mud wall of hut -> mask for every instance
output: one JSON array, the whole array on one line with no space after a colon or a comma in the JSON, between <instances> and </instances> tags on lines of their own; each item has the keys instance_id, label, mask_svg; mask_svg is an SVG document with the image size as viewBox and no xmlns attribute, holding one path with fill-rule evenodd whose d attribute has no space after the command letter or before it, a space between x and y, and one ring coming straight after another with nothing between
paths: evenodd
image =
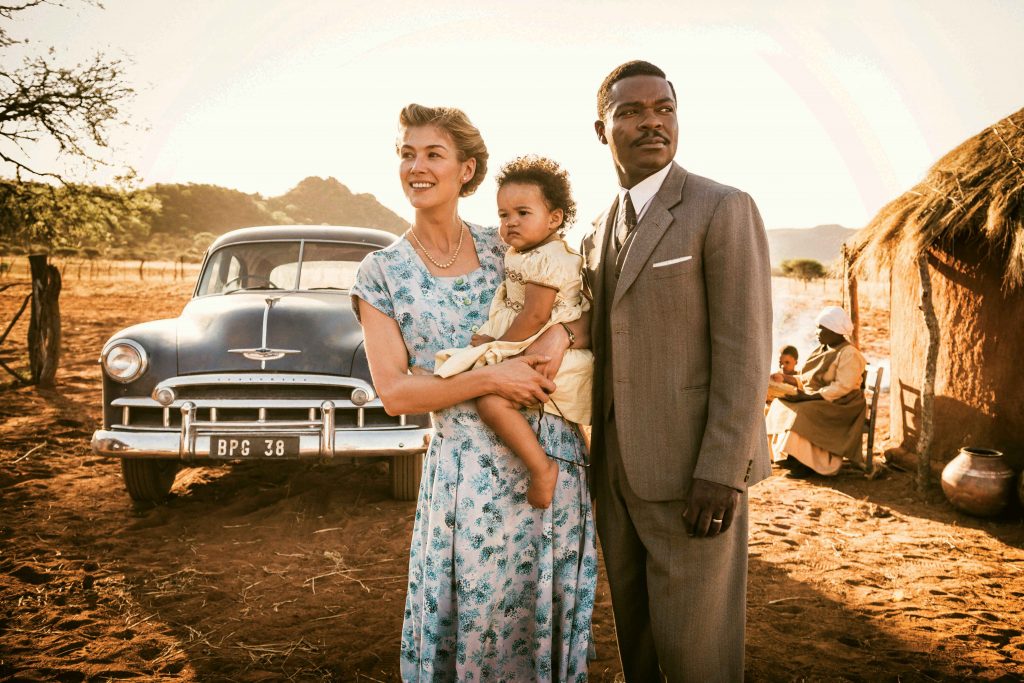
<instances>
[{"instance_id":1,"label":"mud wall of hut","mask_svg":"<svg viewBox=\"0 0 1024 683\"><path fill-rule=\"evenodd\" d=\"M1016 469L1024 468L1024 291L1008 294L1001 291L1001 266L978 247L962 246L950 251L933 251L929 259L934 303L941 334L935 392L933 463L942 464L954 457L962 445L996 448L1005 452ZM920 308L920 282L916 263L911 256L899 258L891 273L891 435L904 451L916 452L922 380L927 349L927 331Z\"/></svg>"}]
</instances>

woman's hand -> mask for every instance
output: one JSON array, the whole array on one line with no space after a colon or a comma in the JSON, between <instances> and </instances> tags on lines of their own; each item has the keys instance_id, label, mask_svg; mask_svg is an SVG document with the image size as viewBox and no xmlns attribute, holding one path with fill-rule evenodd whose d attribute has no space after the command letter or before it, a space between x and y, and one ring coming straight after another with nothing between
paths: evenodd
<instances>
[{"instance_id":1,"label":"woman's hand","mask_svg":"<svg viewBox=\"0 0 1024 683\"><path fill-rule=\"evenodd\" d=\"M546 402L549 398L549 394L555 390L555 384L538 370L550 362L550 357L537 354L512 358L493 366L486 366L494 374L495 388L494 393L520 406L526 407Z\"/></svg>"},{"instance_id":2,"label":"woman's hand","mask_svg":"<svg viewBox=\"0 0 1024 683\"><path fill-rule=\"evenodd\" d=\"M471 336L470 346L476 347L481 345L495 340L496 339L488 335L483 335L475 334Z\"/></svg>"}]
</instances>

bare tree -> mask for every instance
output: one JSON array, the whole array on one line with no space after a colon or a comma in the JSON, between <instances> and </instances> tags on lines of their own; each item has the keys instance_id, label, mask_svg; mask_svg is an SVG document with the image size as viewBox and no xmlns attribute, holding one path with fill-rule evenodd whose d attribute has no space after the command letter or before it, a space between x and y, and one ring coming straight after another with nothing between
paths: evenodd
<instances>
[{"instance_id":1,"label":"bare tree","mask_svg":"<svg viewBox=\"0 0 1024 683\"><path fill-rule=\"evenodd\" d=\"M0 4L0 163L13 170L16 182L4 184L0 199L0 228L5 238L17 237L27 242L26 246L41 247L42 253L32 255L33 302L29 333L29 352L33 383L42 386L53 386L59 356L60 336L59 293L62 285L60 272L48 260L47 250L61 242L71 219L56 209L74 196L110 193L110 189L95 189L66 182L61 166L69 161L83 162L92 167L110 166L110 129L126 120L121 109L135 94L125 79L125 62L97 53L89 60L70 66L58 64L55 49L23 58L17 67L9 57L12 47L27 42L11 35L8 26L18 14L46 5L67 7L76 0L24 0L13 4ZM58 156L41 162L32 159L31 153L55 143ZM99 6L95 1L81 0L83 4ZM135 175L127 168L126 179Z\"/></svg>"},{"instance_id":2,"label":"bare tree","mask_svg":"<svg viewBox=\"0 0 1024 683\"><path fill-rule=\"evenodd\" d=\"M27 57L16 67L8 66L8 59L0 60L0 158L12 167L19 181L26 174L33 178L49 178L63 183L63 175L49 167L45 168L30 160L30 149L43 141L56 143L60 156L99 165L111 165L106 153L110 147L109 129L125 120L120 108L134 97L134 91L125 80L126 65L123 60L109 58L100 52L87 61L71 66L57 64L53 48L44 54ZM12 37L3 24L12 20L17 13L45 5L67 6L67 3L47 0L28 0L16 5L0 5L0 51L24 42Z\"/></svg>"}]
</instances>

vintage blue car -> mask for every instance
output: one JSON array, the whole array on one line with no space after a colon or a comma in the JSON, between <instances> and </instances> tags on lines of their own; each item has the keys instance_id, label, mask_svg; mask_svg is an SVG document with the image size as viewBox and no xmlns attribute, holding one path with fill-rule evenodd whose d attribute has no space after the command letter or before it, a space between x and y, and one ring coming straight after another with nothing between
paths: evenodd
<instances>
[{"instance_id":1,"label":"vintage blue car","mask_svg":"<svg viewBox=\"0 0 1024 683\"><path fill-rule=\"evenodd\" d=\"M103 370L103 427L93 434L92 449L99 455L120 458L126 490L136 501L157 502L167 497L179 468L225 461L347 458L367 456L389 456L393 495L401 500L416 498L422 457L432 429L428 415L387 415L372 386L360 327L352 312L348 292L360 262L368 254L395 241L391 233L364 228L317 226L275 226L238 229L221 236L208 249L194 294L178 318L145 322L117 332L103 347L100 360Z\"/></svg>"}]
</instances>

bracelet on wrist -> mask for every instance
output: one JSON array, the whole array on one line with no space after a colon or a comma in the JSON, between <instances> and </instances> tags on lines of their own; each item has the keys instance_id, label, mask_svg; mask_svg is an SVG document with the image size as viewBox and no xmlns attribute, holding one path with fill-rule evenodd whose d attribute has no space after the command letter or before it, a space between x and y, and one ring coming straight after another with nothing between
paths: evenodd
<instances>
[{"instance_id":1,"label":"bracelet on wrist","mask_svg":"<svg viewBox=\"0 0 1024 683\"><path fill-rule=\"evenodd\" d=\"M559 323L563 328L568 336L569 344L570 349L575 343L576 339L575 335L570 328L564 321Z\"/></svg>"}]
</instances>

